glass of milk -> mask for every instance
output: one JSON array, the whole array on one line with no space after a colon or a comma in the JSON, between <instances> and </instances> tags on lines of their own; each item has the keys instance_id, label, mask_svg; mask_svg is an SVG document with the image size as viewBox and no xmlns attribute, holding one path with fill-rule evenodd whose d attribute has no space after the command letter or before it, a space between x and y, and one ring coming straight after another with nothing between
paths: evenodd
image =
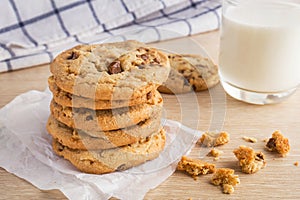
<instances>
[{"instance_id":1,"label":"glass of milk","mask_svg":"<svg viewBox=\"0 0 300 200\"><path fill-rule=\"evenodd\" d=\"M239 100L255 104L268 104L280 102L292 94L300 83L300 0L223 0L223 8L219 60L219 69L222 86L229 95Z\"/></svg>"}]
</instances>

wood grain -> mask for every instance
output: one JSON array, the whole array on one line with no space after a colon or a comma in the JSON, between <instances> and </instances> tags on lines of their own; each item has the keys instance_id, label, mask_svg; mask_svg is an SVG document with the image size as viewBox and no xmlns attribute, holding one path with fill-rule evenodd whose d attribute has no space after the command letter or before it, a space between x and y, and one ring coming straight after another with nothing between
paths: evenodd
<instances>
[{"instance_id":1,"label":"wood grain","mask_svg":"<svg viewBox=\"0 0 300 200\"><path fill-rule=\"evenodd\" d=\"M237 101L225 94L223 88L219 85L207 91L191 94L174 96L170 95L164 95L165 117L179 121L186 125L203 131L210 130L224 130L231 134L231 142L218 148L224 152L219 161L215 161L210 157L205 156L209 149L202 148L196 145L189 156L201 158L207 161L215 163L217 167L229 167L235 169L241 180L241 184L237 186L235 192L231 195L222 194L221 189L210 184L211 175L200 176L196 181L185 173L176 172L158 187L148 192L145 199L258 199L300 199L300 168L294 165L295 161L300 161L300 142L299 138L300 122L300 89L287 100L279 104L263 106L252 105ZM47 78L49 74L49 65L45 65L24 70L0 74L0 108L6 104L18 95L31 89L44 90L47 86ZM65 199L64 195L58 190L44 191L38 189L29 183L15 176L0 168L0 199ZM267 157L267 167L254 174L250 175L242 173L238 167L232 151L242 144L253 147L256 151L262 151ZM274 130L280 130L290 139L291 150L287 157L282 158L265 150L263 139L270 137ZM219 31L196 35L188 39L202 45L215 62L217 62ZM258 139L258 143L249 143L243 140L243 136L254 137ZM184 42L187 38L165 42Z\"/></svg>"}]
</instances>

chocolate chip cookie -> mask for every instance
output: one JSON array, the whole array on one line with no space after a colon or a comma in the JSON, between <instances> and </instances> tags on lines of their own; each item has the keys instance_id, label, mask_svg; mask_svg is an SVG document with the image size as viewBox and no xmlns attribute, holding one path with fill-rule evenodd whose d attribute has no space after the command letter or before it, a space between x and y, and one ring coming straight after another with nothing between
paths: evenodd
<instances>
[{"instance_id":1,"label":"chocolate chip cookie","mask_svg":"<svg viewBox=\"0 0 300 200\"><path fill-rule=\"evenodd\" d=\"M146 139L145 139L133 144L117 148L102 150L93 151L75 150L67 147L61 144L57 140L53 140L53 150L59 155L70 161L74 166L83 172L97 174L101 174L108 173L116 171L122 171L127 169L141 164L147 161L152 160L159 156L165 145L166 135L165 137L165 132L162 128L158 133L154 134Z\"/></svg>"},{"instance_id":2,"label":"chocolate chip cookie","mask_svg":"<svg viewBox=\"0 0 300 200\"><path fill-rule=\"evenodd\" d=\"M149 103L141 104L129 107L125 107L113 109L105 110L93 110L85 108L78 108L66 107L59 104L52 100L50 106L50 110L53 116L59 121L65 124L70 127L82 130L87 132L94 131L106 131L115 130L135 125L155 115L159 116L162 111L162 107L163 101L161 96L158 92L154 99L154 103Z\"/></svg>"},{"instance_id":3,"label":"chocolate chip cookie","mask_svg":"<svg viewBox=\"0 0 300 200\"><path fill-rule=\"evenodd\" d=\"M50 66L50 70L58 87L69 93L93 99L110 100L128 100L143 96L154 90L168 78L170 68L168 56L164 53L154 48L148 47L144 44L136 41L127 41L123 42L109 43L91 45L80 45L65 51L58 55L53 61Z\"/></svg>"},{"instance_id":4,"label":"chocolate chip cookie","mask_svg":"<svg viewBox=\"0 0 300 200\"><path fill-rule=\"evenodd\" d=\"M218 69L216 65L208 58L205 58L199 55L192 55L188 54L184 55L171 54L168 56L170 61L171 69L169 76L166 82L162 83L164 84L158 88L159 92L170 94L176 94L185 93L193 91L197 92L200 91L205 90L214 86L219 82Z\"/></svg>"},{"instance_id":5,"label":"chocolate chip cookie","mask_svg":"<svg viewBox=\"0 0 300 200\"><path fill-rule=\"evenodd\" d=\"M114 148L134 143L146 138L155 133L160 129L160 116L154 116L133 126L122 129L111 131L105 131L85 132L81 130L71 128L58 121L52 116L50 114L47 124L47 130L49 134L60 143L65 146L72 149L86 150L90 150L105 149Z\"/></svg>"},{"instance_id":6,"label":"chocolate chip cookie","mask_svg":"<svg viewBox=\"0 0 300 200\"><path fill-rule=\"evenodd\" d=\"M53 93L53 97L55 101L56 102L61 105L66 107L87 108L96 110L111 109L136 105L144 103L151 103L153 102L153 98L158 95L158 91L156 90L151 91L144 95L136 98L135 99L125 100L97 100L84 97L71 94L71 93L66 92L57 86L52 75L48 79L48 83L50 91Z\"/></svg>"}]
</instances>

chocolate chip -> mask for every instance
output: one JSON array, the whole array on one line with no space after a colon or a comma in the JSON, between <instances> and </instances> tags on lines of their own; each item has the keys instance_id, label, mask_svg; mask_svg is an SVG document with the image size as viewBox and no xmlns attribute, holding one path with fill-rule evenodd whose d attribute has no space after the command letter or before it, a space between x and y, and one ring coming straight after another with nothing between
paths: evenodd
<instances>
[{"instance_id":1,"label":"chocolate chip","mask_svg":"<svg viewBox=\"0 0 300 200\"><path fill-rule=\"evenodd\" d=\"M197 89L196 85L192 85L193 90L196 91L197 91Z\"/></svg>"},{"instance_id":2,"label":"chocolate chip","mask_svg":"<svg viewBox=\"0 0 300 200\"><path fill-rule=\"evenodd\" d=\"M141 126L146 123L147 120L145 120L140 122L136 125Z\"/></svg>"},{"instance_id":3,"label":"chocolate chip","mask_svg":"<svg viewBox=\"0 0 300 200\"><path fill-rule=\"evenodd\" d=\"M260 153L257 153L256 156L258 159L255 160L265 160L264 155L264 153L263 155L260 151Z\"/></svg>"},{"instance_id":4,"label":"chocolate chip","mask_svg":"<svg viewBox=\"0 0 300 200\"><path fill-rule=\"evenodd\" d=\"M108 73L110 74L114 74L121 73L122 71L122 70L121 66L120 61L115 61L111 63L108 67Z\"/></svg>"},{"instance_id":5,"label":"chocolate chip","mask_svg":"<svg viewBox=\"0 0 300 200\"><path fill-rule=\"evenodd\" d=\"M147 100L150 100L152 97L152 92L148 92L150 93L147 93Z\"/></svg>"},{"instance_id":6,"label":"chocolate chip","mask_svg":"<svg viewBox=\"0 0 300 200\"><path fill-rule=\"evenodd\" d=\"M73 52L66 58L69 60L74 60L78 58L79 56L79 54L75 52Z\"/></svg>"},{"instance_id":7,"label":"chocolate chip","mask_svg":"<svg viewBox=\"0 0 300 200\"><path fill-rule=\"evenodd\" d=\"M86 117L86 121L90 121L93 120L93 116L89 115Z\"/></svg>"},{"instance_id":8,"label":"chocolate chip","mask_svg":"<svg viewBox=\"0 0 300 200\"><path fill-rule=\"evenodd\" d=\"M126 169L126 164L121 164L123 165L118 166L116 170L117 171L122 171Z\"/></svg>"},{"instance_id":9,"label":"chocolate chip","mask_svg":"<svg viewBox=\"0 0 300 200\"><path fill-rule=\"evenodd\" d=\"M147 54L143 54L142 53L141 58L145 61L149 58Z\"/></svg>"},{"instance_id":10,"label":"chocolate chip","mask_svg":"<svg viewBox=\"0 0 300 200\"><path fill-rule=\"evenodd\" d=\"M61 145L58 146L58 151L62 152L64 149L65 148Z\"/></svg>"},{"instance_id":11,"label":"chocolate chip","mask_svg":"<svg viewBox=\"0 0 300 200\"><path fill-rule=\"evenodd\" d=\"M274 142L277 141L273 138L270 138L266 145L268 148L272 149L276 147L276 143Z\"/></svg>"},{"instance_id":12,"label":"chocolate chip","mask_svg":"<svg viewBox=\"0 0 300 200\"><path fill-rule=\"evenodd\" d=\"M153 61L158 64L160 64L160 61L156 58L155 57Z\"/></svg>"},{"instance_id":13,"label":"chocolate chip","mask_svg":"<svg viewBox=\"0 0 300 200\"><path fill-rule=\"evenodd\" d=\"M139 65L138 68L141 69L145 69L147 67L144 65Z\"/></svg>"}]
</instances>

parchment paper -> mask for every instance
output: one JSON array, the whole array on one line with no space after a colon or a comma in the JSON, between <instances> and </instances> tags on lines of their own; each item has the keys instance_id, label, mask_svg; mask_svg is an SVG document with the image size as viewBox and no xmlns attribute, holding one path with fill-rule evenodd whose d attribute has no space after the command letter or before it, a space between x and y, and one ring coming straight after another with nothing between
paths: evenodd
<instances>
[{"instance_id":1,"label":"parchment paper","mask_svg":"<svg viewBox=\"0 0 300 200\"><path fill-rule=\"evenodd\" d=\"M167 132L167 140L165 149L157 159L125 171L102 175L96 175L83 173L79 171L67 161L52 152L51 142L52 138L47 132L45 128L48 117L50 113L49 109L49 105L52 95L47 89L45 92L31 91L20 95L0 110L0 166L9 172L26 180L42 190L58 189L64 193L67 198L76 200L89 199L107 199L113 196L122 199L142 199L149 190L155 188L170 176L175 170L178 161L182 155L187 155L201 134L200 132L189 128L175 121L165 119L161 120Z\"/></svg>"}]
</instances>

